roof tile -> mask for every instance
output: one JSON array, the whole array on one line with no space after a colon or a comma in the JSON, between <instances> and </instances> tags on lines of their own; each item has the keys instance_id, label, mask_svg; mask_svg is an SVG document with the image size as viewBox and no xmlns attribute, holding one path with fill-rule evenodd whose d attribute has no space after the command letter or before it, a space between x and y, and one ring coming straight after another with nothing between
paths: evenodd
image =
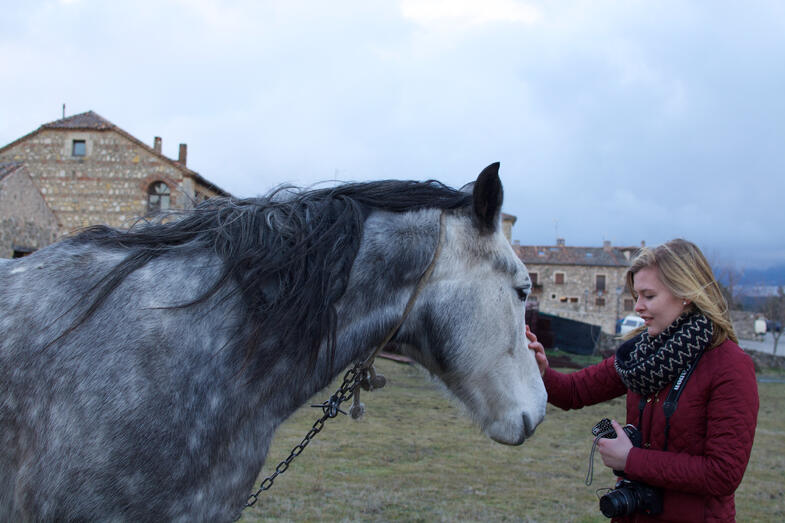
<instances>
[{"instance_id":1,"label":"roof tile","mask_svg":"<svg viewBox=\"0 0 785 523\"><path fill-rule=\"evenodd\" d=\"M51 122L42 125L42 128L53 129L86 129L101 130L112 129L116 126L93 111L86 111L88 112L78 114L65 118Z\"/></svg>"},{"instance_id":2,"label":"roof tile","mask_svg":"<svg viewBox=\"0 0 785 523\"><path fill-rule=\"evenodd\" d=\"M630 262L625 254L625 250L634 252L637 248L625 248L613 247L609 248L599 247L545 246L534 246L514 245L513 247L517 255L525 263L534 264L605 266L628 267Z\"/></svg>"}]
</instances>

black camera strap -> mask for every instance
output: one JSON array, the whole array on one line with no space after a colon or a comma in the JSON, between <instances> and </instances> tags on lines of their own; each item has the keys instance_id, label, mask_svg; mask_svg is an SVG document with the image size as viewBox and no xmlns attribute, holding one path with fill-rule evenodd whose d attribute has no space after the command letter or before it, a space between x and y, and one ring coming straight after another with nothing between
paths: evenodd
<instances>
[{"instance_id":1,"label":"black camera strap","mask_svg":"<svg viewBox=\"0 0 785 523\"><path fill-rule=\"evenodd\" d=\"M690 366L683 370L675 382L666 399L663 406L666 421L665 426L665 438L663 451L667 451L670 426L670 419L677 407L679 398L687 382L697 365L704 351L700 351ZM647 402L647 397L642 397L639 403L639 421L638 426L642 433L643 429L642 425L644 408Z\"/></svg>"}]
</instances>

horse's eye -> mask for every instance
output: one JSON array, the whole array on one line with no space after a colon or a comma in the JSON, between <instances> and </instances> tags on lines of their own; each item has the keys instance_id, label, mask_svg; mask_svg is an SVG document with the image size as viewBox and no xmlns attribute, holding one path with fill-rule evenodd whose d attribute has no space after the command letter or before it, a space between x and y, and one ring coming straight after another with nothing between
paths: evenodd
<instances>
[{"instance_id":1,"label":"horse's eye","mask_svg":"<svg viewBox=\"0 0 785 523\"><path fill-rule=\"evenodd\" d=\"M518 297L520 301L525 301L527 298L529 293L529 289L526 287L516 287L515 289L517 293Z\"/></svg>"}]
</instances>

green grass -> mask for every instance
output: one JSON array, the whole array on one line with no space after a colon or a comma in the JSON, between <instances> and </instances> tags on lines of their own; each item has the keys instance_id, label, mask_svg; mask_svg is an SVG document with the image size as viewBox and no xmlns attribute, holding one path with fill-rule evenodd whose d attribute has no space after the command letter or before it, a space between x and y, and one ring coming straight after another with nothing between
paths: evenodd
<instances>
[{"instance_id":1,"label":"green grass","mask_svg":"<svg viewBox=\"0 0 785 523\"><path fill-rule=\"evenodd\" d=\"M556 357L566 357L575 363L582 366L586 366L600 362L602 360L601 356L595 355L584 355L571 353L554 348L555 349L546 349L546 354L550 360Z\"/></svg>"},{"instance_id":2,"label":"green grass","mask_svg":"<svg viewBox=\"0 0 785 523\"><path fill-rule=\"evenodd\" d=\"M389 380L385 389L361 395L368 412L359 422L343 416L328 421L324 429L255 505L244 512L242 521L531 521L608 522L598 511L596 489L612 486L612 473L595 457L594 483L588 488L584 484L592 438L589 429L602 417L624 418L623 399L567 413L552 407L532 439L517 447L502 446L487 438L421 369L384 360L377 367ZM759 385L762 406L751 461L736 498L738 521L785 521L785 421L779 408L785 398L785 384L772 383ZM260 479L269 474L309 430L321 411L303 407L279 428ZM314 397L314 403L324 401L332 392L337 383Z\"/></svg>"}]
</instances>

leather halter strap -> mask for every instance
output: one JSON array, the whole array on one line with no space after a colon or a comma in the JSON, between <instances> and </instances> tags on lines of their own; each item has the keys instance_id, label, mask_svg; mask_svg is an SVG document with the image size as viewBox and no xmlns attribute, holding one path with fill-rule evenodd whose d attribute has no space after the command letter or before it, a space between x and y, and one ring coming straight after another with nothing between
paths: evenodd
<instances>
[{"instance_id":1,"label":"leather halter strap","mask_svg":"<svg viewBox=\"0 0 785 523\"><path fill-rule=\"evenodd\" d=\"M437 245L430 263L420 278L409 299L401 317L398 322L388 333L383 340L369 357L365 361L361 367L362 371L371 368L375 359L381 351L392 339L398 332L412 310L419 295L429 280L432 274L437 261L440 256L446 234L445 231L445 210L440 213L439 226L439 237Z\"/></svg>"}]
</instances>

